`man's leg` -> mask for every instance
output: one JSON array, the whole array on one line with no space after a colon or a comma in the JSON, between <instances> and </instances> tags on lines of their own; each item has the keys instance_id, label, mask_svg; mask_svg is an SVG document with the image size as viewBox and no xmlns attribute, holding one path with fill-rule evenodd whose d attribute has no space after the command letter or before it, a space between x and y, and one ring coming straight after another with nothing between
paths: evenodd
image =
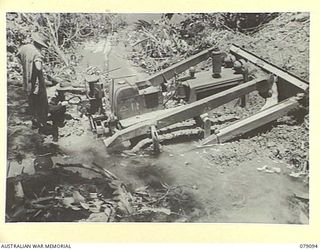
<instances>
[{"instance_id":1,"label":"man's leg","mask_svg":"<svg viewBox=\"0 0 320 250\"><path fill-rule=\"evenodd\" d=\"M53 124L52 131L53 141L56 142L58 141L59 132L58 131L58 126L55 120L53 120Z\"/></svg>"},{"instance_id":2,"label":"man's leg","mask_svg":"<svg viewBox=\"0 0 320 250\"><path fill-rule=\"evenodd\" d=\"M53 126L52 134L53 138L53 141L58 141L59 134L58 127L63 127L64 125L65 116L66 108L63 106L59 105L55 105L49 104L49 108L50 118L52 120Z\"/></svg>"},{"instance_id":3,"label":"man's leg","mask_svg":"<svg viewBox=\"0 0 320 250\"><path fill-rule=\"evenodd\" d=\"M46 126L48 117L48 102L46 93L40 93L37 95L36 102L36 107L35 107L37 118L41 126Z\"/></svg>"},{"instance_id":4,"label":"man's leg","mask_svg":"<svg viewBox=\"0 0 320 250\"><path fill-rule=\"evenodd\" d=\"M29 111L30 115L31 113L32 129L36 129L39 128L40 125L38 119L37 120L36 107L36 97L38 97L34 94L30 94L29 96L28 94L28 99Z\"/></svg>"}]
</instances>

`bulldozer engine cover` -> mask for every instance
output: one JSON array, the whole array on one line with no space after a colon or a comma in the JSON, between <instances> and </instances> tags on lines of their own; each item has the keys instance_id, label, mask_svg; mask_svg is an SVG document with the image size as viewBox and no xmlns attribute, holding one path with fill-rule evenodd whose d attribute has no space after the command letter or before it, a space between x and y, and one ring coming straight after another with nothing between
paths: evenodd
<instances>
[{"instance_id":1,"label":"bulldozer engine cover","mask_svg":"<svg viewBox=\"0 0 320 250\"><path fill-rule=\"evenodd\" d=\"M111 98L113 105L113 111L116 116L120 120L149 112L163 108L162 107L163 99L162 94L160 88L155 87L151 86L143 90L139 90L137 86L132 84L126 83L122 83L114 85L114 90L113 94Z\"/></svg>"},{"instance_id":2,"label":"bulldozer engine cover","mask_svg":"<svg viewBox=\"0 0 320 250\"><path fill-rule=\"evenodd\" d=\"M113 98L112 100L114 109L114 113L120 120L126 118L136 115L140 114L140 107L143 105L140 99L138 88L134 86L127 84L116 85L114 91Z\"/></svg>"}]
</instances>

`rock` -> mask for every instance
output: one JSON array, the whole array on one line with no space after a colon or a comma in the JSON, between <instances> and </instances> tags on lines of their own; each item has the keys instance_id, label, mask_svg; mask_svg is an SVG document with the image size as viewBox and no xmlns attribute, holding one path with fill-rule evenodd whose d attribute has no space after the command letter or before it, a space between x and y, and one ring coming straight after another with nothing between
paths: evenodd
<instances>
[{"instance_id":1,"label":"rock","mask_svg":"<svg viewBox=\"0 0 320 250\"><path fill-rule=\"evenodd\" d=\"M302 22L308 20L309 18L309 14L307 13L301 13L299 14L298 14L292 18L292 21Z\"/></svg>"},{"instance_id":2,"label":"rock","mask_svg":"<svg viewBox=\"0 0 320 250\"><path fill-rule=\"evenodd\" d=\"M266 165L262 166L264 167L258 168L257 169L258 171L262 171L266 170L268 166Z\"/></svg>"},{"instance_id":3,"label":"rock","mask_svg":"<svg viewBox=\"0 0 320 250\"><path fill-rule=\"evenodd\" d=\"M90 214L89 218L85 220L88 222L108 222L108 217L105 212L102 212L98 213L94 213Z\"/></svg>"},{"instance_id":4,"label":"rock","mask_svg":"<svg viewBox=\"0 0 320 250\"><path fill-rule=\"evenodd\" d=\"M274 149L272 152L273 156L277 157L280 156L280 150L278 149Z\"/></svg>"},{"instance_id":5,"label":"rock","mask_svg":"<svg viewBox=\"0 0 320 250\"><path fill-rule=\"evenodd\" d=\"M289 169L293 169L294 167L294 166L290 164L290 165L285 166Z\"/></svg>"},{"instance_id":6,"label":"rock","mask_svg":"<svg viewBox=\"0 0 320 250\"><path fill-rule=\"evenodd\" d=\"M74 203L83 203L85 202L85 198L78 192L80 191L74 191L73 194Z\"/></svg>"},{"instance_id":7,"label":"rock","mask_svg":"<svg viewBox=\"0 0 320 250\"><path fill-rule=\"evenodd\" d=\"M198 190L198 186L197 185L193 185L192 188L192 189L197 190Z\"/></svg>"},{"instance_id":8,"label":"rock","mask_svg":"<svg viewBox=\"0 0 320 250\"><path fill-rule=\"evenodd\" d=\"M275 173L275 171L273 170L266 169L265 172L268 173Z\"/></svg>"},{"instance_id":9,"label":"rock","mask_svg":"<svg viewBox=\"0 0 320 250\"><path fill-rule=\"evenodd\" d=\"M298 46L297 48L299 52L303 52L306 51L306 47L301 45L302 46Z\"/></svg>"},{"instance_id":10,"label":"rock","mask_svg":"<svg viewBox=\"0 0 320 250\"><path fill-rule=\"evenodd\" d=\"M273 167L272 170L277 173L280 173L281 171L282 170L278 167Z\"/></svg>"},{"instance_id":11,"label":"rock","mask_svg":"<svg viewBox=\"0 0 320 250\"><path fill-rule=\"evenodd\" d=\"M47 170L53 167L53 162L50 156L37 156L35 160L34 161L34 167L35 171L38 171Z\"/></svg>"},{"instance_id":12,"label":"rock","mask_svg":"<svg viewBox=\"0 0 320 250\"><path fill-rule=\"evenodd\" d=\"M290 173L289 176L296 178L302 177L300 176L302 175L298 172L299 173Z\"/></svg>"}]
</instances>

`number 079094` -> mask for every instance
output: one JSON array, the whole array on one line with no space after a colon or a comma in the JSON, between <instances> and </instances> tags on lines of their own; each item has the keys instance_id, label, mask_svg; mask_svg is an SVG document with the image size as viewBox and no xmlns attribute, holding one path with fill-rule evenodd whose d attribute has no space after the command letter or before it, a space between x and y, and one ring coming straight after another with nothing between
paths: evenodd
<instances>
[{"instance_id":1,"label":"number 079094","mask_svg":"<svg viewBox=\"0 0 320 250\"><path fill-rule=\"evenodd\" d=\"M318 244L300 244L299 246L301 247L299 248L310 249L318 248Z\"/></svg>"}]
</instances>

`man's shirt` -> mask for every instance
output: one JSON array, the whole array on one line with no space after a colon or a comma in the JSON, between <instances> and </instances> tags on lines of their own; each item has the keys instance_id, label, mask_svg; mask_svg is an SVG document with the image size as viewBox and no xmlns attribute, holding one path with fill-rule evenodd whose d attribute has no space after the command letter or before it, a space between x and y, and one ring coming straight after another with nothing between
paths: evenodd
<instances>
[{"instance_id":1,"label":"man's shirt","mask_svg":"<svg viewBox=\"0 0 320 250\"><path fill-rule=\"evenodd\" d=\"M28 94L33 93L36 86L37 77L35 73L36 71L35 66L35 62L40 61L38 62L42 62L43 59L41 54L39 50L32 44L28 44L20 47L20 48L17 55L19 58L21 62L23 69L23 85L25 92L26 90Z\"/></svg>"}]
</instances>

